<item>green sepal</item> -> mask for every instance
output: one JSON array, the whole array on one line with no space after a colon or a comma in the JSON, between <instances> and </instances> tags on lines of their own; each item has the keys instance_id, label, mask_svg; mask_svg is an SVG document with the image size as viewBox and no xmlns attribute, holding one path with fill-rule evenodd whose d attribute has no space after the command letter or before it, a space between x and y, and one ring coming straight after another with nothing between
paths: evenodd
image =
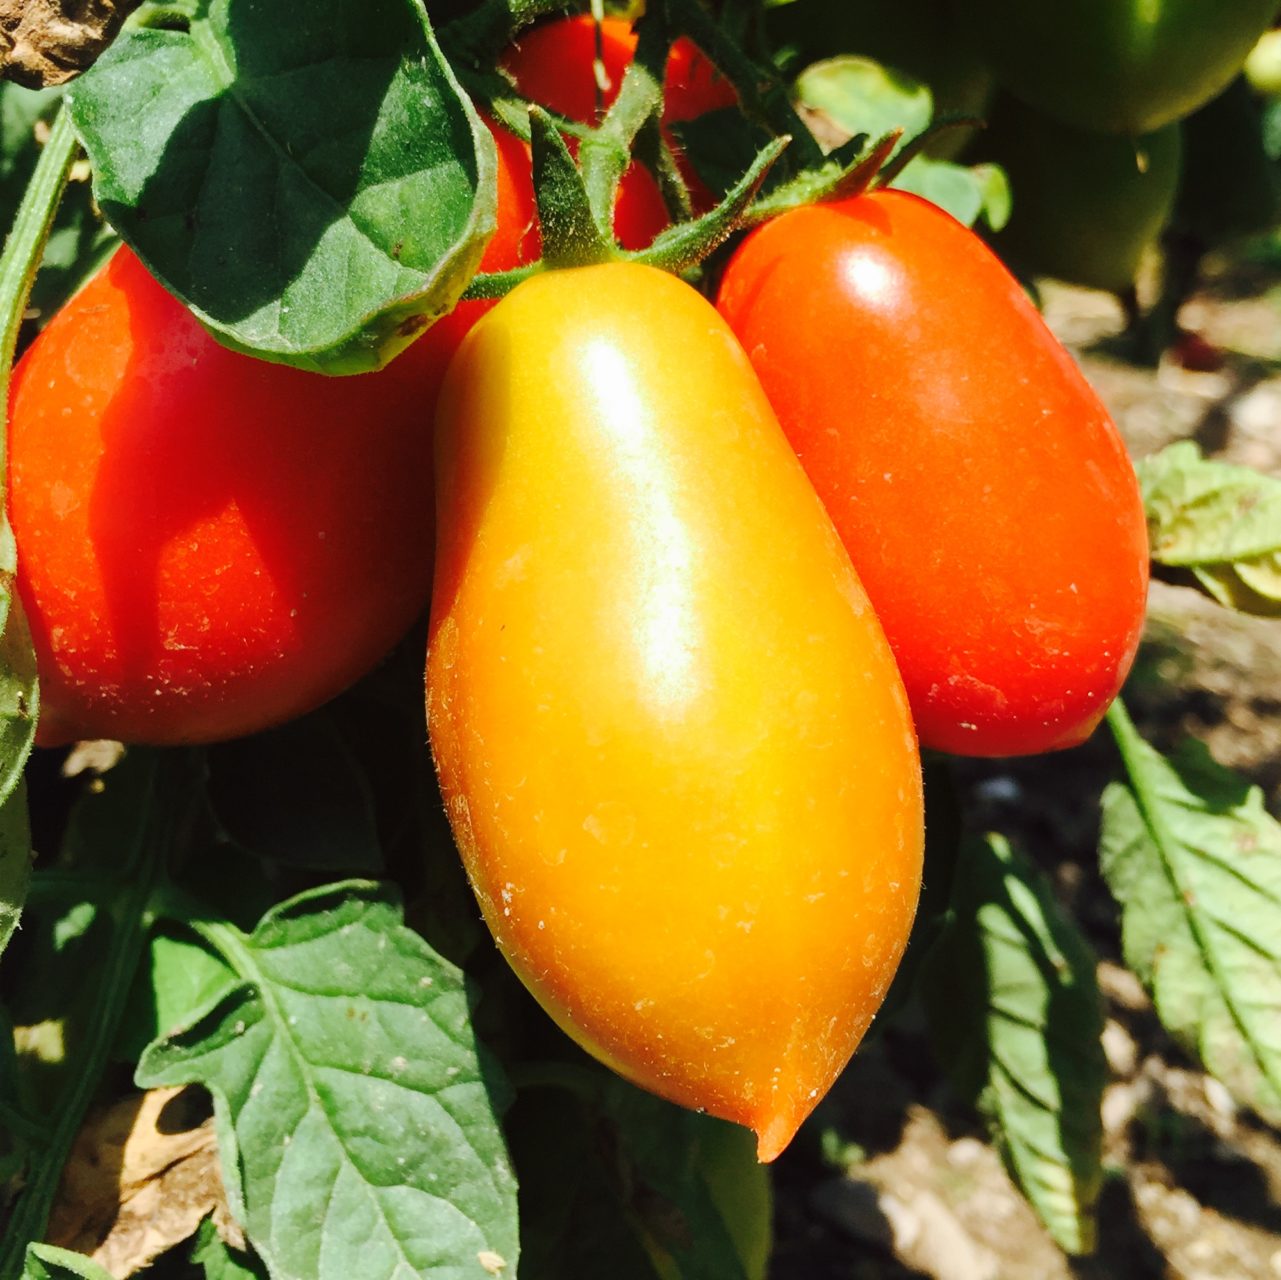
<instances>
[{"instance_id":1,"label":"green sepal","mask_svg":"<svg viewBox=\"0 0 1281 1280\"><path fill-rule=\"evenodd\" d=\"M775 138L760 151L752 165L719 205L694 221L676 225L659 235L648 248L624 255L630 260L679 274L697 265L744 224L744 218L768 172L790 141L788 137Z\"/></svg>"},{"instance_id":2,"label":"green sepal","mask_svg":"<svg viewBox=\"0 0 1281 1280\"><path fill-rule=\"evenodd\" d=\"M880 138L867 150L850 162L837 159L817 168L804 170L792 179L770 192L768 196L751 204L743 220L745 225L758 225L796 207L862 195L878 179L883 167L898 145L902 130L893 130ZM852 140L859 146L865 144L866 138Z\"/></svg>"},{"instance_id":3,"label":"green sepal","mask_svg":"<svg viewBox=\"0 0 1281 1280\"><path fill-rule=\"evenodd\" d=\"M543 265L549 268L574 267L609 261L618 255L611 236L601 230L596 221L583 177L551 116L539 107L531 106L529 112L534 183L542 235Z\"/></svg>"}]
</instances>

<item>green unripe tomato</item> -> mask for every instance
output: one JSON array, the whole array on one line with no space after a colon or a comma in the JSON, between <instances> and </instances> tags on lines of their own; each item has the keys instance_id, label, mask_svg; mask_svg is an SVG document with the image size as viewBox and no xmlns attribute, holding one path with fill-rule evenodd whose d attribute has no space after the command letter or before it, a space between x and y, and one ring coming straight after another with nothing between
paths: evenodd
<instances>
[{"instance_id":1,"label":"green unripe tomato","mask_svg":"<svg viewBox=\"0 0 1281 1280\"><path fill-rule=\"evenodd\" d=\"M1089 287L1119 292L1133 284L1143 257L1171 216L1180 169L1180 131L1175 124L1138 139L1075 130L1009 99L1001 101L990 129L977 144L984 158L1002 165L1008 174L1013 198L1012 214L1005 228L992 238L996 248L1013 268L1028 275L1045 275Z\"/></svg>"},{"instance_id":2,"label":"green unripe tomato","mask_svg":"<svg viewBox=\"0 0 1281 1280\"><path fill-rule=\"evenodd\" d=\"M955 0L958 18L972 28L1001 85L1023 101L1075 127L1140 136L1187 115L1221 91L1237 73L1260 35L1269 27L1278 10L1276 0Z\"/></svg>"}]
</instances>

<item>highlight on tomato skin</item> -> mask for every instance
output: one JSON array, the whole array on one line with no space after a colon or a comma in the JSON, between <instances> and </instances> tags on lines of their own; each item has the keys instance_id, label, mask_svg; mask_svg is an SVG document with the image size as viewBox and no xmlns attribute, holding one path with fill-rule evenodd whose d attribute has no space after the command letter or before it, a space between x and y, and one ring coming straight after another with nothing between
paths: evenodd
<instances>
[{"instance_id":1,"label":"highlight on tomato skin","mask_svg":"<svg viewBox=\"0 0 1281 1280\"><path fill-rule=\"evenodd\" d=\"M976 236L935 206L903 192L882 192L789 212L751 234L733 254L722 281L717 305L741 341L796 452L838 529L895 650L923 746L964 755L996 756L1043 752L1080 744L1096 727L1127 674L1141 636L1148 578L1147 532L1138 485L1124 443L1099 399L1008 272Z\"/></svg>"},{"instance_id":2,"label":"highlight on tomato skin","mask_svg":"<svg viewBox=\"0 0 1281 1280\"><path fill-rule=\"evenodd\" d=\"M429 733L448 816L484 916L507 960L554 1020L588 1051L642 1088L754 1129L761 1160L775 1158L845 1065L882 1001L907 939L919 891L923 829L919 752L901 683L883 634L833 528L790 450L739 346L705 299L676 278L632 263L542 273L519 286L474 328L450 367L437 418L438 545L426 682Z\"/></svg>"}]
</instances>

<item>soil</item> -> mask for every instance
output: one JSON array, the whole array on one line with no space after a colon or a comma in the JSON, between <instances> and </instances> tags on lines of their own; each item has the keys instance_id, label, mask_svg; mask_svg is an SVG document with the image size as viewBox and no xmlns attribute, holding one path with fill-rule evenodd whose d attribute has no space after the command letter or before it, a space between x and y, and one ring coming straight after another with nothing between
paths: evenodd
<instances>
[{"instance_id":1,"label":"soil","mask_svg":"<svg viewBox=\"0 0 1281 1280\"><path fill-rule=\"evenodd\" d=\"M1106 732L1075 751L1026 760L957 762L966 825L1008 833L1045 868L1097 951L1108 1019L1103 1040L1111 1075L1103 1100L1105 1171L1097 1251L1087 1259L1068 1259L1055 1245L1008 1177L979 1120L949 1092L917 1016L897 1017L863 1047L817 1118L818 1137L798 1144L775 1165L777 1247L770 1277L777 1280L1272 1280L1281 1279L1281 1135L1246 1114L1165 1035L1139 982L1120 964L1118 912L1097 871L1098 795L1119 769ZM1153 370L1124 360L1123 312L1111 296L1046 283L1042 298L1047 320L1074 353L1112 412L1136 457L1191 438L1208 454L1281 476L1281 273L1227 261L1208 264L1200 289L1180 311L1180 325L1197 335L1189 370L1169 355ZM1125 696L1147 738L1165 749L1187 734L1203 739L1219 762L1239 770L1263 787L1272 811L1281 814L1281 621L1238 617L1189 589L1154 583L1144 646Z\"/></svg>"}]
</instances>

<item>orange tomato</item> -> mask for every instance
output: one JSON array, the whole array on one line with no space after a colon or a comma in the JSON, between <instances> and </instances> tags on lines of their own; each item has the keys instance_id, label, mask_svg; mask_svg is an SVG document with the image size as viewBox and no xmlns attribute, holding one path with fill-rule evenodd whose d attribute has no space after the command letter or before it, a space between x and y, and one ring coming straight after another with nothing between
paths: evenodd
<instances>
[{"instance_id":1,"label":"orange tomato","mask_svg":"<svg viewBox=\"0 0 1281 1280\"><path fill-rule=\"evenodd\" d=\"M448 371L437 420L439 530L427 676L429 730L450 820L485 917L513 968L560 1026L618 1073L664 1096L753 1128L762 1160L778 1154L848 1060L882 1000L905 943L918 897L923 827L918 753L902 685L883 634L832 526L787 444L741 349L711 306L680 280L635 264L614 263L539 275L522 284L474 327Z\"/></svg>"}]
</instances>

